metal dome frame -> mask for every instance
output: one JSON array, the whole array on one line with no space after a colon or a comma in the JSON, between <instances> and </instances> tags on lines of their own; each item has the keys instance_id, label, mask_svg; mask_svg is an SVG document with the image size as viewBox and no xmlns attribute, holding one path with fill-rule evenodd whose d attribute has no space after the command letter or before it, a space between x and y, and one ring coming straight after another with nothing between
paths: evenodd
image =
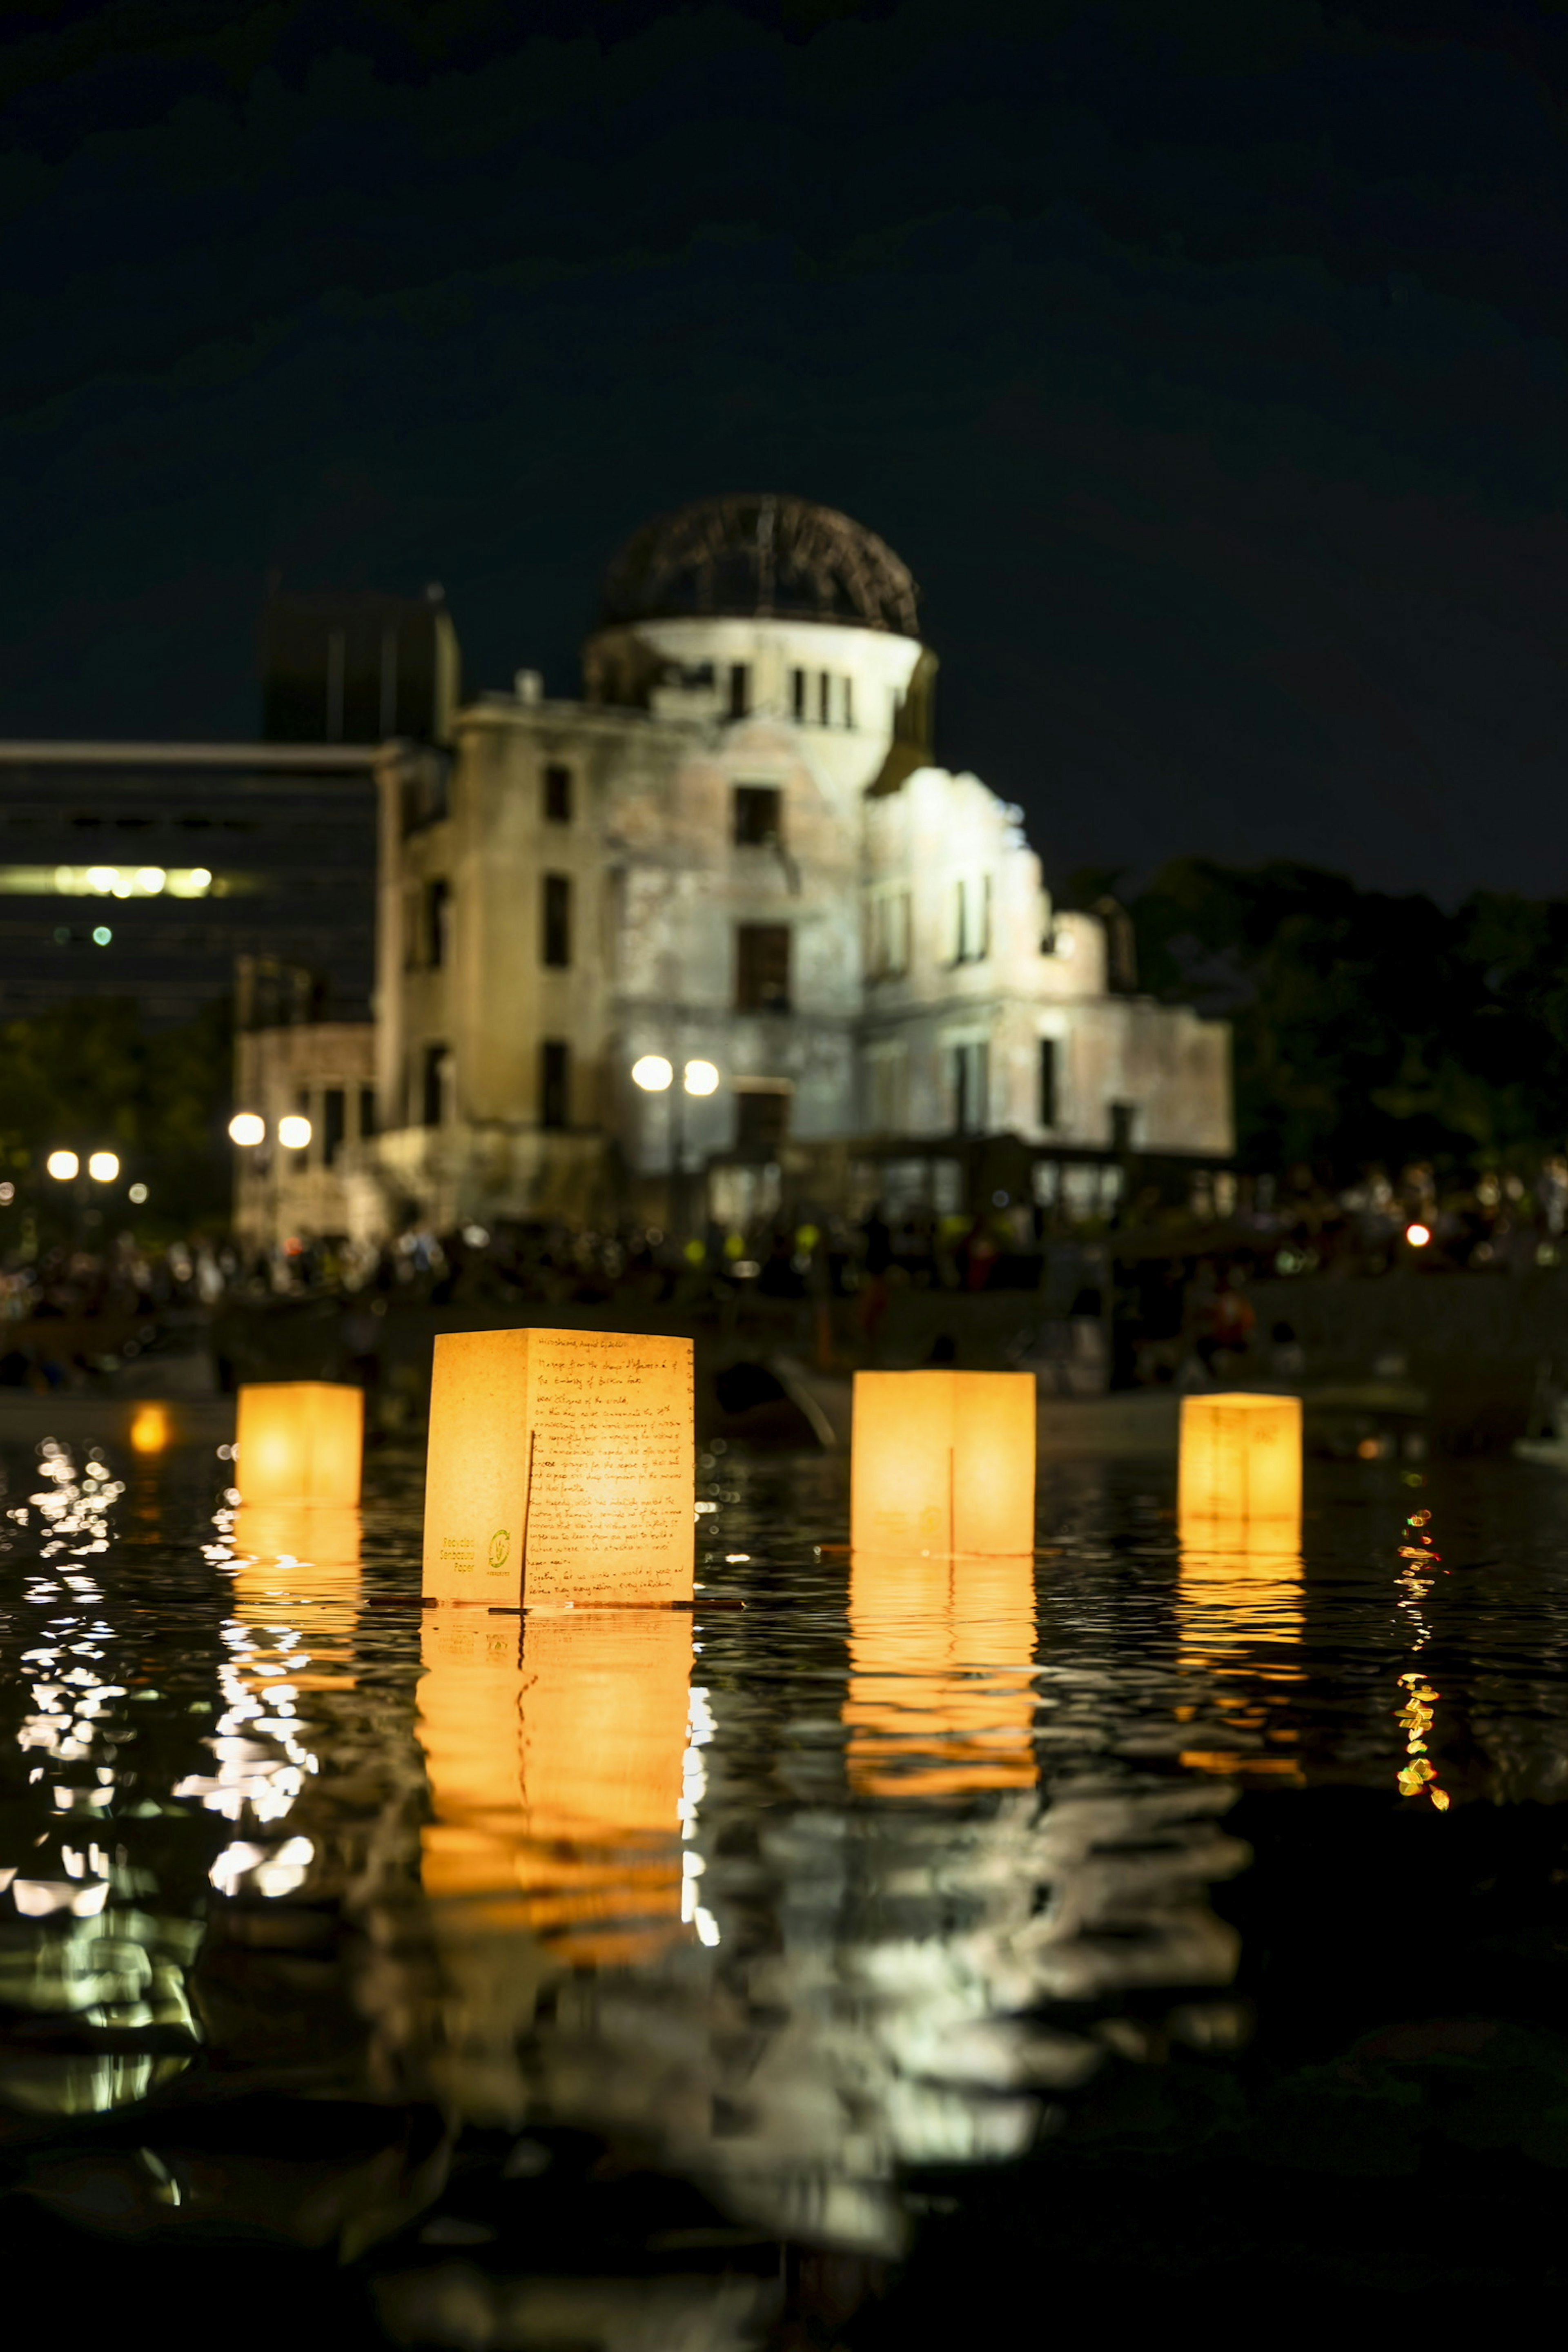
<instances>
[{"instance_id":1,"label":"metal dome frame","mask_svg":"<svg viewBox=\"0 0 1568 2352\"><path fill-rule=\"evenodd\" d=\"M731 494L698 501L645 525L621 548L605 572L598 625L623 626L651 619L719 616L797 619L869 628L919 640L918 590L909 569L880 538L839 511L790 495Z\"/></svg>"}]
</instances>

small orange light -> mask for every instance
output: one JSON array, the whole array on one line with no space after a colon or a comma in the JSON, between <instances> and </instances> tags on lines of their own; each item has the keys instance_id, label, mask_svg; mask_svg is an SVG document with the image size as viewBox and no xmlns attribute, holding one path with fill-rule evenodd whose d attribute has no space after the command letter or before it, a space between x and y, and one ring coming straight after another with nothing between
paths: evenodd
<instances>
[{"instance_id":1,"label":"small orange light","mask_svg":"<svg viewBox=\"0 0 1568 2352\"><path fill-rule=\"evenodd\" d=\"M166 1408L161 1403L149 1402L139 1407L132 1422L130 1438L132 1450L139 1454L159 1454L168 1446L171 1435L170 1421Z\"/></svg>"},{"instance_id":2,"label":"small orange light","mask_svg":"<svg viewBox=\"0 0 1568 2352\"><path fill-rule=\"evenodd\" d=\"M1405 1230L1405 1240L1411 1246L1418 1248L1426 1246L1432 1238L1430 1229L1421 1223L1412 1223Z\"/></svg>"},{"instance_id":3,"label":"small orange light","mask_svg":"<svg viewBox=\"0 0 1568 2352\"><path fill-rule=\"evenodd\" d=\"M1382 1450L1379 1439L1373 1437L1367 1437L1359 1441L1356 1451L1360 1459L1366 1460L1374 1460L1380 1457Z\"/></svg>"}]
</instances>

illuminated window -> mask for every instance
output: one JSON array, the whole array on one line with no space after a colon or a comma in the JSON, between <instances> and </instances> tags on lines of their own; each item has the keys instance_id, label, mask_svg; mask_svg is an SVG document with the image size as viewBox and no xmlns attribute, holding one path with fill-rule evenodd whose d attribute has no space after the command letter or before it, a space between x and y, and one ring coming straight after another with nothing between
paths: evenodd
<instances>
[{"instance_id":1,"label":"illuminated window","mask_svg":"<svg viewBox=\"0 0 1568 2352\"><path fill-rule=\"evenodd\" d=\"M568 969L571 963L571 878L561 874L546 874L543 878L542 930L542 961L547 968Z\"/></svg>"},{"instance_id":2,"label":"illuminated window","mask_svg":"<svg viewBox=\"0 0 1568 2352\"><path fill-rule=\"evenodd\" d=\"M546 821L563 824L571 823L573 814L573 772L564 765L552 764L545 768L543 776L544 796L544 814Z\"/></svg>"}]
</instances>

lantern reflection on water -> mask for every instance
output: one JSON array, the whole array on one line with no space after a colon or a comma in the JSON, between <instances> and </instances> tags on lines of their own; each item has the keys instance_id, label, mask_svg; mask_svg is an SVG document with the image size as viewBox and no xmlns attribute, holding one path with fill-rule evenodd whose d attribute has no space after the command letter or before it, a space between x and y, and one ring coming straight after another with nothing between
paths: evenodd
<instances>
[{"instance_id":1,"label":"lantern reflection on water","mask_svg":"<svg viewBox=\"0 0 1568 2352\"><path fill-rule=\"evenodd\" d=\"M235 1620L251 1630L246 1654L234 1654L231 1665L254 1676L256 1694L355 1688L357 1676L351 1671L361 1589L359 1511L353 1508L277 1504L242 1507L236 1515L232 1534Z\"/></svg>"},{"instance_id":2,"label":"lantern reflection on water","mask_svg":"<svg viewBox=\"0 0 1568 2352\"><path fill-rule=\"evenodd\" d=\"M1197 1678L1199 1688L1178 1712L1203 1733L1203 1743L1182 1751L1181 1761L1190 1768L1216 1773L1299 1778L1292 1728L1279 1719L1281 1706L1304 1678L1302 1667L1279 1652L1300 1642L1304 1629L1301 1538L1301 1407L1297 1398L1240 1394L1183 1399L1179 1495L1179 1656L1183 1673Z\"/></svg>"},{"instance_id":3,"label":"lantern reflection on water","mask_svg":"<svg viewBox=\"0 0 1568 2352\"><path fill-rule=\"evenodd\" d=\"M681 1826L692 1632L684 1612L627 1611L535 1612L518 1622L443 1610L426 1613L419 1721L435 1818L423 1833L422 1882L430 1896L465 1899L474 1926L530 1927L568 1966L611 1966L647 1960L683 1933Z\"/></svg>"},{"instance_id":4,"label":"lantern reflection on water","mask_svg":"<svg viewBox=\"0 0 1568 2352\"><path fill-rule=\"evenodd\" d=\"M847 1767L851 1787L867 1795L925 1797L979 1790L1031 1788L1037 1778L1033 1750L1035 1612L1033 1557L938 1559L857 1552L852 1556L849 1601L850 1678L842 1718L850 1733Z\"/></svg>"},{"instance_id":5,"label":"lantern reflection on water","mask_svg":"<svg viewBox=\"0 0 1568 2352\"><path fill-rule=\"evenodd\" d=\"M937 1370L904 1372L857 1372L854 1381L850 1542L855 1551L940 1556L988 1555L1017 1558L1032 1552L1034 1541L1037 1426L1036 1382L1033 1374Z\"/></svg>"},{"instance_id":6,"label":"lantern reflection on water","mask_svg":"<svg viewBox=\"0 0 1568 2352\"><path fill-rule=\"evenodd\" d=\"M236 1451L236 1482L245 1504L311 1504L351 1508L359 1502L363 1457L363 1391L356 1387L321 1381L243 1384L238 1391Z\"/></svg>"}]
</instances>

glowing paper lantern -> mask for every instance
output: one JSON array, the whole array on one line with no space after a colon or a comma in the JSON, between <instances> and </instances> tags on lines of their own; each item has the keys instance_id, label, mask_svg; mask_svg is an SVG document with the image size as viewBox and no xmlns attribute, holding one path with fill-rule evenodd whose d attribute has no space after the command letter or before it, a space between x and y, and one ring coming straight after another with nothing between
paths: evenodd
<instances>
[{"instance_id":1,"label":"glowing paper lantern","mask_svg":"<svg viewBox=\"0 0 1568 2352\"><path fill-rule=\"evenodd\" d=\"M163 1403L151 1402L138 1406L132 1416L130 1430L130 1442L133 1453L144 1455L156 1454L165 1450L171 1442L173 1433L168 1408Z\"/></svg>"},{"instance_id":2,"label":"glowing paper lantern","mask_svg":"<svg viewBox=\"0 0 1568 2352\"><path fill-rule=\"evenodd\" d=\"M1182 1402L1179 1481L1179 1514L1184 1530L1199 1526L1233 1530L1238 1549L1256 1549L1259 1544L1299 1549L1301 1509L1301 1405L1299 1397L1242 1393L1185 1396Z\"/></svg>"},{"instance_id":3,"label":"glowing paper lantern","mask_svg":"<svg viewBox=\"0 0 1568 2352\"><path fill-rule=\"evenodd\" d=\"M854 1551L1015 1556L1031 1554L1034 1547L1037 1417L1036 1381L1031 1373L939 1371L858 1372L855 1375L851 1485L851 1545Z\"/></svg>"},{"instance_id":4,"label":"glowing paper lantern","mask_svg":"<svg viewBox=\"0 0 1568 2352\"><path fill-rule=\"evenodd\" d=\"M357 1387L321 1382L248 1384L239 1389L237 1433L237 1483L243 1503L310 1503L352 1507L359 1501L363 1455L363 1391Z\"/></svg>"},{"instance_id":5,"label":"glowing paper lantern","mask_svg":"<svg viewBox=\"0 0 1568 2352\"><path fill-rule=\"evenodd\" d=\"M424 1592L437 1600L536 1607L676 1602L692 1598L694 1571L694 1452L691 1341L584 1331L520 1329L439 1335L435 1343L425 1510Z\"/></svg>"},{"instance_id":6,"label":"glowing paper lantern","mask_svg":"<svg viewBox=\"0 0 1568 2352\"><path fill-rule=\"evenodd\" d=\"M1280 1652L1300 1643L1303 1632L1301 1535L1301 1412L1300 1399L1240 1393L1183 1399L1179 1486L1179 1654L1182 1671L1195 1679L1184 1719L1205 1725L1207 1737L1180 1755L1187 1768L1234 1777L1300 1778L1297 1758L1267 1738L1270 1701L1303 1679L1301 1667Z\"/></svg>"},{"instance_id":7,"label":"glowing paper lantern","mask_svg":"<svg viewBox=\"0 0 1568 2352\"><path fill-rule=\"evenodd\" d=\"M418 1734L426 1752L434 1819L422 1833L422 1881L430 1896L461 1903L468 1927L527 1927L566 1966L616 1965L652 1958L683 1932L682 1821L693 1635L685 1613L616 1610L547 1612L510 1621L457 1612L429 1612L423 1625Z\"/></svg>"},{"instance_id":8,"label":"glowing paper lantern","mask_svg":"<svg viewBox=\"0 0 1568 2352\"><path fill-rule=\"evenodd\" d=\"M1032 1787L1037 1776L1033 1747L1035 1618L1034 1557L955 1559L857 1551L852 1558L849 1601L850 1678L842 1717L850 1733L847 1764L851 1787L879 1797L923 1798L980 1790Z\"/></svg>"}]
</instances>

